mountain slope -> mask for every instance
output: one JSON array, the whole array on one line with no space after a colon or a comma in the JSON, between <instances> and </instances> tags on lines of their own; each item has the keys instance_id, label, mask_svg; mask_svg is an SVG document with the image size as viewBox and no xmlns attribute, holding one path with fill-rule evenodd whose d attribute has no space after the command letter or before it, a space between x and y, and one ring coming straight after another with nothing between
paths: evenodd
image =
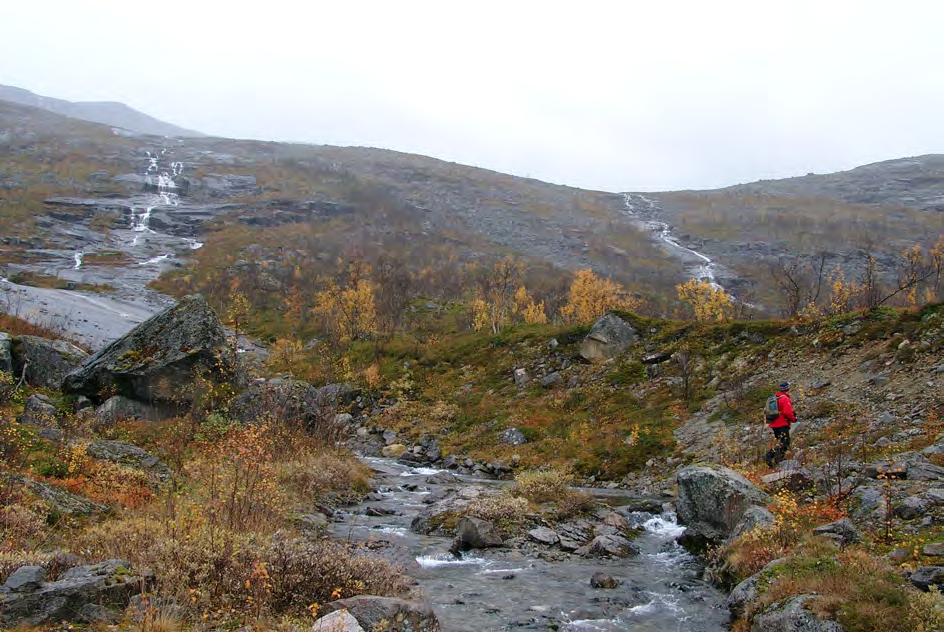
<instances>
[{"instance_id":1,"label":"mountain slope","mask_svg":"<svg viewBox=\"0 0 944 632\"><path fill-rule=\"evenodd\" d=\"M177 126L157 119L118 102L73 102L39 95L19 87L0 85L0 99L45 110L70 117L122 128L136 132L161 136L190 137L205 136L202 133Z\"/></svg>"}]
</instances>

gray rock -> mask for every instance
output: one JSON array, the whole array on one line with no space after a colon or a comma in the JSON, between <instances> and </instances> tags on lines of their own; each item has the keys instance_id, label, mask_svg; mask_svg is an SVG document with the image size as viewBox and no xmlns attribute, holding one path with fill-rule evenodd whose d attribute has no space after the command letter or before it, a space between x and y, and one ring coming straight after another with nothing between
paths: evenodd
<instances>
[{"instance_id":1,"label":"gray rock","mask_svg":"<svg viewBox=\"0 0 944 632\"><path fill-rule=\"evenodd\" d=\"M620 582L608 574L601 572L595 572L590 580L591 587L599 589L612 589L617 588L620 584Z\"/></svg>"},{"instance_id":2,"label":"gray rock","mask_svg":"<svg viewBox=\"0 0 944 632\"><path fill-rule=\"evenodd\" d=\"M583 554L593 557L608 557L625 558L640 553L628 539L620 535L614 534L608 535L597 535L589 544L582 548L588 549L584 554L579 548L576 554Z\"/></svg>"},{"instance_id":3,"label":"gray rock","mask_svg":"<svg viewBox=\"0 0 944 632\"><path fill-rule=\"evenodd\" d=\"M836 540L843 545L851 544L861 541L861 534L849 518L843 518L839 520L813 529L814 534L826 536Z\"/></svg>"},{"instance_id":4,"label":"gray rock","mask_svg":"<svg viewBox=\"0 0 944 632\"><path fill-rule=\"evenodd\" d=\"M732 539L757 528L765 528L775 524L775 516L766 507L755 505L747 509L738 523L732 531L730 537Z\"/></svg>"},{"instance_id":5,"label":"gray rock","mask_svg":"<svg viewBox=\"0 0 944 632\"><path fill-rule=\"evenodd\" d=\"M778 558L767 564L762 570L739 583L732 591L726 601L726 605L729 609L735 618L743 616L748 608L758 597L758 584L765 574L773 568L785 562L785 558Z\"/></svg>"},{"instance_id":6,"label":"gray rock","mask_svg":"<svg viewBox=\"0 0 944 632\"><path fill-rule=\"evenodd\" d=\"M701 539L711 542L722 542L730 537L750 507L767 505L770 497L740 474L730 469L700 466L690 466L679 471L677 476L678 482L677 512L680 524L687 525L686 538Z\"/></svg>"},{"instance_id":7,"label":"gray rock","mask_svg":"<svg viewBox=\"0 0 944 632\"><path fill-rule=\"evenodd\" d=\"M115 623L119 618L118 614L110 610L104 606L96 603L87 603L77 612L77 620L81 622L93 624L100 623Z\"/></svg>"},{"instance_id":8,"label":"gray rock","mask_svg":"<svg viewBox=\"0 0 944 632\"><path fill-rule=\"evenodd\" d=\"M196 374L203 374L212 379L225 379L233 377L220 371L221 358L227 355L226 334L220 321L204 298L197 296L189 296L182 299L174 306L139 325L127 334L112 342L88 359L82 367L69 374L63 382L63 391L98 398L108 391L141 401L170 404L190 404L195 396L190 387Z\"/></svg>"},{"instance_id":9,"label":"gray rock","mask_svg":"<svg viewBox=\"0 0 944 632\"><path fill-rule=\"evenodd\" d=\"M25 368L27 384L54 389L59 389L67 375L81 365L88 356L84 351L65 341L48 339L32 336L19 336L13 340L12 351L15 373L20 374Z\"/></svg>"},{"instance_id":10,"label":"gray rock","mask_svg":"<svg viewBox=\"0 0 944 632\"><path fill-rule=\"evenodd\" d=\"M109 560L100 564L72 568L66 571L58 581L42 584L33 590L22 592L0 592L0 624L11 627L19 625L42 626L54 623L80 620L88 622L84 615L103 614L97 608L85 609L85 605L114 606L123 609L129 602L131 596L147 589L152 580L149 575L135 572L130 563L119 560Z\"/></svg>"},{"instance_id":11,"label":"gray rock","mask_svg":"<svg viewBox=\"0 0 944 632\"><path fill-rule=\"evenodd\" d=\"M455 546L460 550L497 547L502 546L503 540L494 524L486 520L469 516L461 518L457 525Z\"/></svg>"},{"instance_id":12,"label":"gray rock","mask_svg":"<svg viewBox=\"0 0 944 632\"><path fill-rule=\"evenodd\" d=\"M807 489L813 486L813 481L812 474L805 468L798 469L782 470L763 476L761 479L762 483L769 488L781 488L796 491Z\"/></svg>"},{"instance_id":13,"label":"gray rock","mask_svg":"<svg viewBox=\"0 0 944 632\"><path fill-rule=\"evenodd\" d=\"M365 632L363 627L361 627L356 618L347 611L348 610L337 610L317 620L311 630L311 632Z\"/></svg>"},{"instance_id":14,"label":"gray rock","mask_svg":"<svg viewBox=\"0 0 944 632\"><path fill-rule=\"evenodd\" d=\"M397 437L397 432L388 429L383 432L382 437L386 445L391 445L396 443Z\"/></svg>"},{"instance_id":15,"label":"gray rock","mask_svg":"<svg viewBox=\"0 0 944 632\"><path fill-rule=\"evenodd\" d=\"M143 402L137 401L117 394L105 401L96 411L99 426L110 426L122 420L133 419L148 421L156 421L165 417L158 409Z\"/></svg>"},{"instance_id":16,"label":"gray rock","mask_svg":"<svg viewBox=\"0 0 944 632\"><path fill-rule=\"evenodd\" d=\"M560 373L555 371L549 374L542 379L541 383L544 388L552 388L557 385L563 382L563 378Z\"/></svg>"},{"instance_id":17,"label":"gray rock","mask_svg":"<svg viewBox=\"0 0 944 632\"><path fill-rule=\"evenodd\" d=\"M932 585L937 586L939 589L944 587L944 566L927 566L918 568L911 574L910 580L913 585L923 591L927 592Z\"/></svg>"},{"instance_id":18,"label":"gray rock","mask_svg":"<svg viewBox=\"0 0 944 632\"><path fill-rule=\"evenodd\" d=\"M556 532L549 528L545 527L539 527L528 531L528 537L536 542L550 546L554 545L560 542L560 538Z\"/></svg>"},{"instance_id":19,"label":"gray rock","mask_svg":"<svg viewBox=\"0 0 944 632\"><path fill-rule=\"evenodd\" d=\"M527 443L528 439L521 431L516 428L511 428L502 432L499 438L501 442L508 445L517 446Z\"/></svg>"},{"instance_id":20,"label":"gray rock","mask_svg":"<svg viewBox=\"0 0 944 632\"><path fill-rule=\"evenodd\" d=\"M559 537L561 548L566 551L575 551L581 548L589 541L593 531L592 525L584 520L579 521L564 523L557 525L556 530Z\"/></svg>"},{"instance_id":21,"label":"gray rock","mask_svg":"<svg viewBox=\"0 0 944 632\"><path fill-rule=\"evenodd\" d=\"M877 422L883 425L887 425L892 424L896 422L896 417L888 411L884 411L878 415L876 419Z\"/></svg>"},{"instance_id":22,"label":"gray rock","mask_svg":"<svg viewBox=\"0 0 944 632\"><path fill-rule=\"evenodd\" d=\"M938 542L925 545L922 549L922 554L926 556L933 557L939 557L944 556L944 542Z\"/></svg>"},{"instance_id":23,"label":"gray rock","mask_svg":"<svg viewBox=\"0 0 944 632\"><path fill-rule=\"evenodd\" d=\"M437 472L436 474L429 476L426 480L427 484L442 485L450 485L458 483L459 479L455 475L448 472Z\"/></svg>"},{"instance_id":24,"label":"gray rock","mask_svg":"<svg viewBox=\"0 0 944 632\"><path fill-rule=\"evenodd\" d=\"M626 517L616 512L611 511L604 516L603 519L604 525L612 527L620 531L627 531L632 527Z\"/></svg>"},{"instance_id":25,"label":"gray rock","mask_svg":"<svg viewBox=\"0 0 944 632\"><path fill-rule=\"evenodd\" d=\"M73 516L89 515L107 512L108 508L104 505L92 501L84 497L39 481L36 481L20 475L11 475L10 479L26 486L46 503L52 511L61 514Z\"/></svg>"},{"instance_id":26,"label":"gray rock","mask_svg":"<svg viewBox=\"0 0 944 632\"><path fill-rule=\"evenodd\" d=\"M432 607L428 603L391 598L371 596L356 596L327 604L326 608L332 611L347 610L365 630L385 630L389 632L441 632L442 629Z\"/></svg>"},{"instance_id":27,"label":"gray rock","mask_svg":"<svg viewBox=\"0 0 944 632\"><path fill-rule=\"evenodd\" d=\"M58 426L57 420L58 414L56 407L48 397L42 394L36 393L27 398L24 407L24 411L18 422L22 424L45 428Z\"/></svg>"},{"instance_id":28,"label":"gray rock","mask_svg":"<svg viewBox=\"0 0 944 632\"><path fill-rule=\"evenodd\" d=\"M523 368L516 368L513 373L514 381L515 385L519 388L525 387L530 381L527 371Z\"/></svg>"},{"instance_id":29,"label":"gray rock","mask_svg":"<svg viewBox=\"0 0 944 632\"><path fill-rule=\"evenodd\" d=\"M349 413L340 413L335 416L334 421L336 425L341 426L347 426L353 423L354 417Z\"/></svg>"},{"instance_id":30,"label":"gray rock","mask_svg":"<svg viewBox=\"0 0 944 632\"><path fill-rule=\"evenodd\" d=\"M455 534L443 526L447 518L461 513L473 500L500 495L500 491L493 488L479 485L468 485L459 489L442 499L435 502L424 509L413 519L410 527L413 532L423 535L432 535L449 536Z\"/></svg>"},{"instance_id":31,"label":"gray rock","mask_svg":"<svg viewBox=\"0 0 944 632\"><path fill-rule=\"evenodd\" d=\"M46 569L41 566L22 566L9 575L7 579L0 589L0 592L28 592L38 589L45 580L46 574Z\"/></svg>"},{"instance_id":32,"label":"gray rock","mask_svg":"<svg viewBox=\"0 0 944 632\"><path fill-rule=\"evenodd\" d=\"M837 623L821 619L804 607L805 602L817 598L813 595L799 595L788 598L785 602L772 604L769 608L762 613L754 617L750 630L754 632L843 632L842 626Z\"/></svg>"},{"instance_id":33,"label":"gray rock","mask_svg":"<svg viewBox=\"0 0 944 632\"><path fill-rule=\"evenodd\" d=\"M144 471L154 476L160 481L166 481L172 474L171 470L155 456L139 447L129 443L114 441L100 440L89 443L87 449L87 454L94 458L106 460Z\"/></svg>"},{"instance_id":34,"label":"gray rock","mask_svg":"<svg viewBox=\"0 0 944 632\"><path fill-rule=\"evenodd\" d=\"M230 406L230 416L244 423L257 423L261 420L268 419L309 429L332 430L339 433L345 431L345 427L334 424L335 416L331 408L339 403L349 401L354 393L353 387L349 385L328 385L317 389L305 381L285 378L275 378L265 381L251 384L233 400Z\"/></svg>"},{"instance_id":35,"label":"gray rock","mask_svg":"<svg viewBox=\"0 0 944 632\"><path fill-rule=\"evenodd\" d=\"M895 507L894 512L897 516L905 520L912 520L925 515L930 509L930 504L923 496L915 495L907 498Z\"/></svg>"},{"instance_id":36,"label":"gray rock","mask_svg":"<svg viewBox=\"0 0 944 632\"><path fill-rule=\"evenodd\" d=\"M602 362L620 355L631 345L639 340L639 334L631 325L611 312L599 319L593 326L590 332L581 345L580 354L584 359L594 363Z\"/></svg>"},{"instance_id":37,"label":"gray rock","mask_svg":"<svg viewBox=\"0 0 944 632\"><path fill-rule=\"evenodd\" d=\"M0 372L4 372L9 374L13 373L13 359L11 350L12 346L12 339L10 335L4 332L0 332Z\"/></svg>"}]
</instances>

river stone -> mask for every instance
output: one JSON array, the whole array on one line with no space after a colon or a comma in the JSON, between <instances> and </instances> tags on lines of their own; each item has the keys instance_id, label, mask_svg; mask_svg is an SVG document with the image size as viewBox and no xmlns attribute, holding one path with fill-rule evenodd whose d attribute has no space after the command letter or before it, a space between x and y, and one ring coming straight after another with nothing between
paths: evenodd
<instances>
[{"instance_id":1,"label":"river stone","mask_svg":"<svg viewBox=\"0 0 944 632\"><path fill-rule=\"evenodd\" d=\"M28 592L38 589L45 580L46 574L45 568L41 566L23 566L11 573L5 582L0 588L0 592Z\"/></svg>"},{"instance_id":2,"label":"river stone","mask_svg":"<svg viewBox=\"0 0 944 632\"><path fill-rule=\"evenodd\" d=\"M628 323L613 313L609 313L598 320L593 326L581 345L580 354L583 358L593 363L599 363L618 356L624 352L628 346L638 341L639 337L638 332Z\"/></svg>"},{"instance_id":3,"label":"river stone","mask_svg":"<svg viewBox=\"0 0 944 632\"><path fill-rule=\"evenodd\" d=\"M12 353L14 364L14 371L19 375L25 368L27 384L54 389L59 389L67 375L81 365L88 356L84 351L69 343L61 340L51 340L34 336L23 335L14 339L12 346Z\"/></svg>"},{"instance_id":4,"label":"river stone","mask_svg":"<svg viewBox=\"0 0 944 632\"><path fill-rule=\"evenodd\" d=\"M142 470L152 475L159 481L164 481L171 477L171 470L155 456L139 447L129 443L117 441L99 440L88 443L87 454L94 458L110 461L136 469Z\"/></svg>"},{"instance_id":5,"label":"river stone","mask_svg":"<svg viewBox=\"0 0 944 632\"><path fill-rule=\"evenodd\" d=\"M679 522L687 527L685 538L693 543L702 540L715 543L724 541L731 537L749 507L766 505L770 501L769 496L740 474L730 469L722 467L690 466L680 470L677 475L678 482L677 513Z\"/></svg>"},{"instance_id":6,"label":"river stone","mask_svg":"<svg viewBox=\"0 0 944 632\"><path fill-rule=\"evenodd\" d=\"M455 546L460 550L500 547L504 543L498 531L492 522L478 518L466 516L460 519L456 528L456 535Z\"/></svg>"},{"instance_id":7,"label":"river stone","mask_svg":"<svg viewBox=\"0 0 944 632\"><path fill-rule=\"evenodd\" d=\"M383 431L382 436L383 440L386 445L391 445L396 443L397 435L395 431L389 429Z\"/></svg>"},{"instance_id":8,"label":"river stone","mask_svg":"<svg viewBox=\"0 0 944 632\"><path fill-rule=\"evenodd\" d=\"M42 394L36 393L27 398L24 407L24 411L19 420L21 424L34 426L43 428L56 427L58 426L57 420L58 414L57 410L50 398Z\"/></svg>"},{"instance_id":9,"label":"river stone","mask_svg":"<svg viewBox=\"0 0 944 632\"><path fill-rule=\"evenodd\" d=\"M842 626L834 622L821 619L804 607L806 601L819 598L814 595L798 595L788 598L784 603L774 603L764 612L754 617L750 630L754 632L843 632Z\"/></svg>"},{"instance_id":10,"label":"river stone","mask_svg":"<svg viewBox=\"0 0 944 632\"><path fill-rule=\"evenodd\" d=\"M590 580L591 587L599 589L612 589L617 588L620 584L620 582L608 574L599 571L594 573Z\"/></svg>"},{"instance_id":11,"label":"river stone","mask_svg":"<svg viewBox=\"0 0 944 632\"><path fill-rule=\"evenodd\" d=\"M332 611L346 610L354 617L364 630L383 630L387 632L441 632L441 627L433 609L429 604L416 601L364 595L340 600L327 604L326 608Z\"/></svg>"},{"instance_id":12,"label":"river stone","mask_svg":"<svg viewBox=\"0 0 944 632\"><path fill-rule=\"evenodd\" d=\"M629 540L622 536L617 534L606 534L604 535L597 535L588 545L578 548L575 552L575 554L588 557L609 557L624 558L638 554L638 550L633 547Z\"/></svg>"},{"instance_id":13,"label":"river stone","mask_svg":"<svg viewBox=\"0 0 944 632\"><path fill-rule=\"evenodd\" d=\"M398 458L404 455L408 449L406 445L394 443L383 447L382 452L383 457L388 458Z\"/></svg>"},{"instance_id":14,"label":"river stone","mask_svg":"<svg viewBox=\"0 0 944 632\"><path fill-rule=\"evenodd\" d=\"M559 372L554 371L543 378L541 382L544 388L552 388L557 385L563 382L563 378Z\"/></svg>"},{"instance_id":15,"label":"river stone","mask_svg":"<svg viewBox=\"0 0 944 632\"><path fill-rule=\"evenodd\" d=\"M574 522L564 523L557 525L556 532L559 536L561 548L566 551L575 551L585 545L589 540L593 532L593 527L589 522L581 520Z\"/></svg>"},{"instance_id":16,"label":"river stone","mask_svg":"<svg viewBox=\"0 0 944 632\"><path fill-rule=\"evenodd\" d=\"M44 583L32 590L21 592L0 592L0 624L11 627L18 626L45 626L59 622L76 621L87 604L109 605L124 609L131 596L145 590L153 579L149 574L134 572L132 565L125 561L113 559L99 564L72 568L66 571L57 582Z\"/></svg>"},{"instance_id":17,"label":"river stone","mask_svg":"<svg viewBox=\"0 0 944 632\"><path fill-rule=\"evenodd\" d=\"M630 530L631 526L627 518L620 514L615 512L608 512L603 519L605 525L613 527L621 531L625 531Z\"/></svg>"},{"instance_id":18,"label":"river stone","mask_svg":"<svg viewBox=\"0 0 944 632\"><path fill-rule=\"evenodd\" d=\"M0 332L0 372L11 374L13 373L13 361L11 349L12 347L12 339L10 335L4 332Z\"/></svg>"},{"instance_id":19,"label":"river stone","mask_svg":"<svg viewBox=\"0 0 944 632\"><path fill-rule=\"evenodd\" d=\"M183 298L174 306L140 324L127 334L110 343L86 361L84 365L67 376L63 383L63 391L98 398L106 391L146 402L172 404L191 404L195 395L190 388L197 373L216 379L228 378L220 370L220 360L228 354L225 331L219 319L204 298L198 295Z\"/></svg>"},{"instance_id":20,"label":"river stone","mask_svg":"<svg viewBox=\"0 0 944 632\"><path fill-rule=\"evenodd\" d=\"M439 485L451 485L459 482L459 478L448 472L438 472L430 476L426 480L426 484Z\"/></svg>"},{"instance_id":21,"label":"river stone","mask_svg":"<svg viewBox=\"0 0 944 632\"><path fill-rule=\"evenodd\" d=\"M333 612L317 620L311 630L311 632L365 632L363 627L360 626L356 618L348 611L341 609Z\"/></svg>"},{"instance_id":22,"label":"river stone","mask_svg":"<svg viewBox=\"0 0 944 632\"><path fill-rule=\"evenodd\" d=\"M528 536L533 540L539 543L551 546L558 543L561 539L556 532L546 527L538 527L528 532Z\"/></svg>"},{"instance_id":23,"label":"river stone","mask_svg":"<svg viewBox=\"0 0 944 632\"><path fill-rule=\"evenodd\" d=\"M523 368L516 368L513 373L514 381L515 385L519 388L525 387L530 381L527 371Z\"/></svg>"}]
</instances>

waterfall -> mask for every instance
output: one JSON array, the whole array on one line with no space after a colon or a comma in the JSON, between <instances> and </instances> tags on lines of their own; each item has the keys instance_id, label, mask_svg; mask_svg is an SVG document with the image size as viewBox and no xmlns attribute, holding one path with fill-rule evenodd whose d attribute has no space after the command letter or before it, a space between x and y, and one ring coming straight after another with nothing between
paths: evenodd
<instances>
[{"instance_id":1,"label":"waterfall","mask_svg":"<svg viewBox=\"0 0 944 632\"><path fill-rule=\"evenodd\" d=\"M80 269L82 265L83 261L83 256L84 256L82 252L76 252L74 255L75 264L74 269Z\"/></svg>"}]
</instances>

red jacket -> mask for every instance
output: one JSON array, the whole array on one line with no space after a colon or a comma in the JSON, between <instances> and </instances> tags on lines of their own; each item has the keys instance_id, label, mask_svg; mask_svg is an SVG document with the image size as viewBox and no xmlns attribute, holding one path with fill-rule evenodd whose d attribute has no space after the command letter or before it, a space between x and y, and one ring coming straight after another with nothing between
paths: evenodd
<instances>
[{"instance_id":1,"label":"red jacket","mask_svg":"<svg viewBox=\"0 0 944 632\"><path fill-rule=\"evenodd\" d=\"M788 427L796 420L789 394L785 392L776 392L778 407L781 415L767 426L770 428Z\"/></svg>"}]
</instances>

